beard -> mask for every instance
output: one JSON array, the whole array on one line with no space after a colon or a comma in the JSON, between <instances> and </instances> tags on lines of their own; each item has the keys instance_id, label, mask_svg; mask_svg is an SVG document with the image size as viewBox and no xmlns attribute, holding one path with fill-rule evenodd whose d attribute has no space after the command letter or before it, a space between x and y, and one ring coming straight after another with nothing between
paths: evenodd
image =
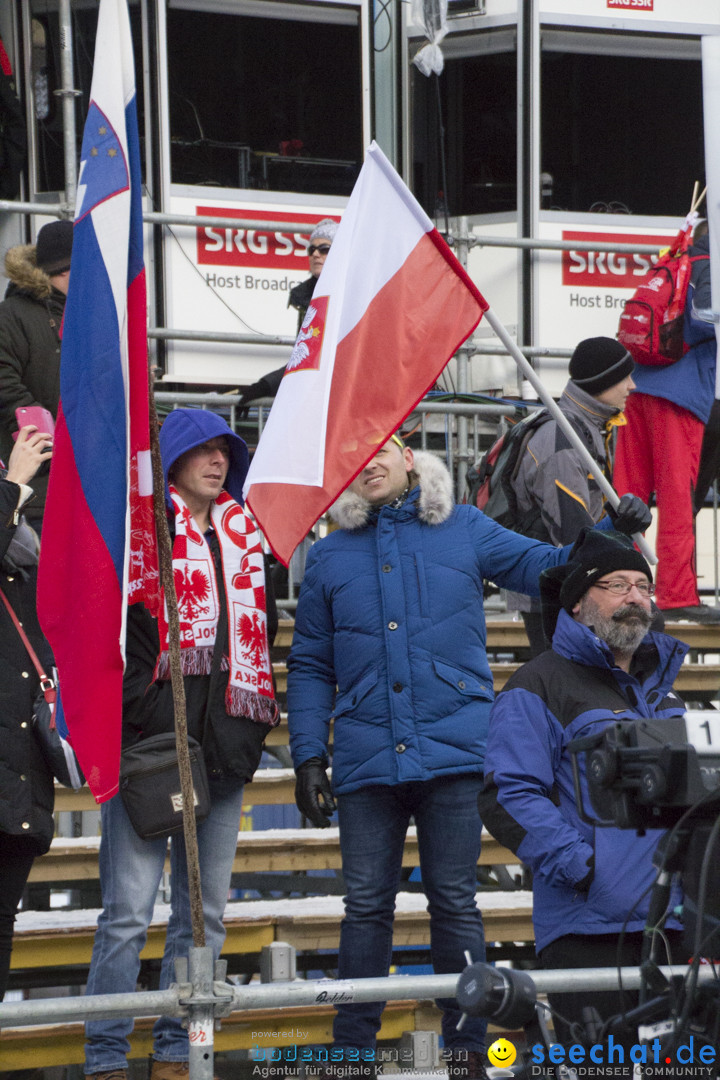
<instances>
[{"instance_id":1,"label":"beard","mask_svg":"<svg viewBox=\"0 0 720 1080\"><path fill-rule=\"evenodd\" d=\"M614 651L621 653L634 653L647 633L652 619L652 613L642 605L630 603L619 608L609 617L602 614L596 604L586 594L581 601L578 615L579 621L592 628L597 636L601 639Z\"/></svg>"}]
</instances>

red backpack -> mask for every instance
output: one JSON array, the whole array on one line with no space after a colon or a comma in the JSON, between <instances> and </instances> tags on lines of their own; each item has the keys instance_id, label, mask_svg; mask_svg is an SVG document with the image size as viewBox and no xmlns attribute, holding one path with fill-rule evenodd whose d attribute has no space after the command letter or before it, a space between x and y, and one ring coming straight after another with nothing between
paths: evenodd
<instances>
[{"instance_id":1,"label":"red backpack","mask_svg":"<svg viewBox=\"0 0 720 1080\"><path fill-rule=\"evenodd\" d=\"M628 350L636 363L648 366L667 366L679 360L687 350L683 337L684 313L692 265L698 259L707 259L707 255L691 257L688 253L693 225L686 222L665 254L660 257L632 297L626 303L620 319L617 338Z\"/></svg>"}]
</instances>

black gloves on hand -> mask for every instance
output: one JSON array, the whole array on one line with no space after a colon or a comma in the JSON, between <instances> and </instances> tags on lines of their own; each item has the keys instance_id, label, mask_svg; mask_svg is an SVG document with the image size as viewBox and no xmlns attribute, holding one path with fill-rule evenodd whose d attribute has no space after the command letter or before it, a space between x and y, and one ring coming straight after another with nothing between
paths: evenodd
<instances>
[{"instance_id":1,"label":"black gloves on hand","mask_svg":"<svg viewBox=\"0 0 720 1080\"><path fill-rule=\"evenodd\" d=\"M588 871L582 879L574 884L574 888L577 892L586 894L588 893L594 878L595 872L595 855L593 854L586 860L586 865L589 867Z\"/></svg>"},{"instance_id":2,"label":"black gloves on hand","mask_svg":"<svg viewBox=\"0 0 720 1080\"><path fill-rule=\"evenodd\" d=\"M336 810L329 781L322 761L315 757L307 760L296 768L295 802L299 810L315 827L324 828L330 825L329 819Z\"/></svg>"},{"instance_id":3,"label":"black gloves on hand","mask_svg":"<svg viewBox=\"0 0 720 1080\"><path fill-rule=\"evenodd\" d=\"M239 400L238 405L243 408L247 407L249 403L259 398L273 396L273 392L266 378L264 377L257 382L248 387Z\"/></svg>"},{"instance_id":4,"label":"black gloves on hand","mask_svg":"<svg viewBox=\"0 0 720 1080\"><path fill-rule=\"evenodd\" d=\"M620 532L630 536L636 533L643 533L651 524L652 516L648 506L637 496L629 493L622 496L616 510L607 503L606 510L613 523L613 527Z\"/></svg>"}]
</instances>

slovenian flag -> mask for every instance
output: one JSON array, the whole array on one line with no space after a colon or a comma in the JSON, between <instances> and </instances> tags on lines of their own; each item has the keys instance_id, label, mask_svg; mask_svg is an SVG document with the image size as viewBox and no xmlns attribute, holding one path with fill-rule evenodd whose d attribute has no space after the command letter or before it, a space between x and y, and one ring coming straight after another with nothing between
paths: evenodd
<instances>
[{"instance_id":1,"label":"slovenian flag","mask_svg":"<svg viewBox=\"0 0 720 1080\"><path fill-rule=\"evenodd\" d=\"M61 349L60 403L43 528L38 590L39 615L57 664L62 710L72 744L96 800L104 801L117 792L120 756L126 603L142 600L157 614L158 568L152 501L152 479L150 455L145 275L142 244L141 178L132 45L126 0L101 0L90 103L84 133L78 182L71 270Z\"/></svg>"},{"instance_id":2,"label":"slovenian flag","mask_svg":"<svg viewBox=\"0 0 720 1080\"><path fill-rule=\"evenodd\" d=\"M298 543L430 389L455 351L476 328L488 304L375 142L370 147L322 271L244 485L247 500L276 555L286 564Z\"/></svg>"}]
</instances>

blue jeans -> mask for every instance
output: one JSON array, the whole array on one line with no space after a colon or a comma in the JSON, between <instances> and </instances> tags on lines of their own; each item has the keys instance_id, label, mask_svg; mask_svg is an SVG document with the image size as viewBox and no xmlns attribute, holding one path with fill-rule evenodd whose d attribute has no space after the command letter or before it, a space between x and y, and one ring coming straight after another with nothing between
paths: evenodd
<instances>
[{"instance_id":1,"label":"blue jeans","mask_svg":"<svg viewBox=\"0 0 720 1080\"><path fill-rule=\"evenodd\" d=\"M167 839L141 840L131 825L119 794L101 806L102 834L99 859L101 884L104 907L98 921L86 993L91 994L134 992L140 965L139 955L145 943L167 851ZM218 958L225 939L223 915L227 900L241 814L243 787L239 782L211 784L212 805L210 814L197 830L206 943ZM171 838L171 914L168 924L159 985L163 990L175 981L174 960L187 955L193 944L184 838L181 832ZM128 1037L133 1028L133 1019L96 1020L86 1023L85 1072L89 1074L127 1068ZM154 1059L164 1061L187 1061L189 1054L188 1035L179 1018L159 1018L154 1025Z\"/></svg>"},{"instance_id":2,"label":"blue jeans","mask_svg":"<svg viewBox=\"0 0 720 1080\"><path fill-rule=\"evenodd\" d=\"M483 783L481 774L465 774L391 786L372 786L337 796L343 874L346 886L345 915L341 928L338 978L347 979L387 976L391 961L395 899L401 876L404 839L412 817L417 827L420 864L430 917L431 958L437 974L460 973L466 965L466 950L474 961L485 961L485 941L481 914L476 905L477 867L481 844L481 825L476 800ZM333 1031L335 1046L346 1048L374 1048L385 1002L338 1005ZM437 1004L443 1009L442 1032L446 1049L485 1050L486 1020L468 1017L461 1032L455 1030L461 1014L454 999L440 999Z\"/></svg>"}]
</instances>

